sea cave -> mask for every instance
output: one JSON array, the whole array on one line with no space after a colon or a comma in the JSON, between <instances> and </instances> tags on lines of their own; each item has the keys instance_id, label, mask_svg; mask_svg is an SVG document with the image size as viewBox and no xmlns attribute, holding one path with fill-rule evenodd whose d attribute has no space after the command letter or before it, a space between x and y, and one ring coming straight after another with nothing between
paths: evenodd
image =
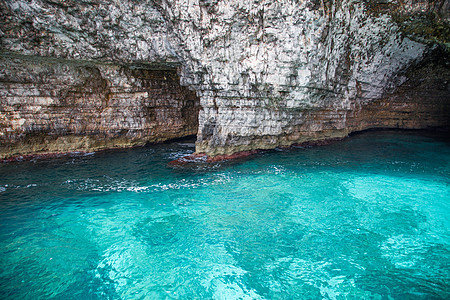
<instances>
[{"instance_id":1,"label":"sea cave","mask_svg":"<svg viewBox=\"0 0 450 300\"><path fill-rule=\"evenodd\" d=\"M448 299L450 295L450 134L450 5L448 0L279 0L143 0L0 0L0 298L5 299Z\"/></svg>"}]
</instances>

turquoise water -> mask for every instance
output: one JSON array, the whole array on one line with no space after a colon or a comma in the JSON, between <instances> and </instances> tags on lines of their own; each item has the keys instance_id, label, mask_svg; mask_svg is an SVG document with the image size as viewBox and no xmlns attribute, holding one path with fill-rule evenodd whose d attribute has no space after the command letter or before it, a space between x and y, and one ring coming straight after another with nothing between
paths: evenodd
<instances>
[{"instance_id":1,"label":"turquoise water","mask_svg":"<svg viewBox=\"0 0 450 300\"><path fill-rule=\"evenodd\" d=\"M448 140L418 133L367 132L327 146L270 151L243 160L214 164L198 164L181 167L169 167L167 162L193 152L192 143L177 143L127 150L106 152L54 159L0 165L0 299L403 299L445 299L450 297L450 145Z\"/></svg>"}]
</instances>

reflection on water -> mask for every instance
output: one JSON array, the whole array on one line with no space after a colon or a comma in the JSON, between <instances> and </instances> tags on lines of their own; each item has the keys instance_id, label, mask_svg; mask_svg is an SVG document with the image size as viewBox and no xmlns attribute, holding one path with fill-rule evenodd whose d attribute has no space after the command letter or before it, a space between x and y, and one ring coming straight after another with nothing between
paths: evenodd
<instances>
[{"instance_id":1,"label":"reflection on water","mask_svg":"<svg viewBox=\"0 0 450 300\"><path fill-rule=\"evenodd\" d=\"M0 165L0 298L5 299L44 299L53 297L67 299L159 299L176 298L255 299L336 299L340 298L371 299L397 298L442 299L449 298L450 260L450 147L447 141L416 133L368 132L328 146L267 152L243 160L211 164L200 163L181 167L169 167L167 162L193 152L193 143L179 143L45 160Z\"/></svg>"}]
</instances>

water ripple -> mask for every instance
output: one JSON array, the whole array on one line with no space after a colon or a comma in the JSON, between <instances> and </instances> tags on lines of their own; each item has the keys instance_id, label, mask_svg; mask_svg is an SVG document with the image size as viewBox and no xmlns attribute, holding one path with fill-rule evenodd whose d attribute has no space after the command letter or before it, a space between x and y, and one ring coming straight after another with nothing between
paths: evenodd
<instances>
[{"instance_id":1,"label":"water ripple","mask_svg":"<svg viewBox=\"0 0 450 300\"><path fill-rule=\"evenodd\" d=\"M0 173L0 299L36 299L57 298L80 299L339 299L446 299L450 297L448 281L450 277L450 177L450 150L449 145L428 137L387 133L369 133L327 146L268 152L244 160L210 164L197 164L174 168L167 166L167 162L193 152L192 144L172 144L29 162L1 165Z\"/></svg>"}]
</instances>

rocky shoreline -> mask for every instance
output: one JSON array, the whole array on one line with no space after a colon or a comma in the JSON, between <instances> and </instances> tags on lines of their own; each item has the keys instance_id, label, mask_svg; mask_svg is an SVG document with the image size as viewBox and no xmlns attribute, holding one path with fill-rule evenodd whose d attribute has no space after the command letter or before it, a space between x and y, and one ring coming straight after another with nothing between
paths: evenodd
<instances>
[{"instance_id":1,"label":"rocky shoreline","mask_svg":"<svg viewBox=\"0 0 450 300\"><path fill-rule=\"evenodd\" d=\"M320 140L345 137L352 132L373 128L419 129L450 126L450 65L449 2L444 0L372 1L297 1L293 0L271 1L190 1L186 0L166 1L124 1L96 0L88 1L5 0L0 3L0 159L44 153L83 151L140 145L196 134L196 153L204 153L211 158L227 157L260 149L271 149Z\"/></svg>"}]
</instances>

